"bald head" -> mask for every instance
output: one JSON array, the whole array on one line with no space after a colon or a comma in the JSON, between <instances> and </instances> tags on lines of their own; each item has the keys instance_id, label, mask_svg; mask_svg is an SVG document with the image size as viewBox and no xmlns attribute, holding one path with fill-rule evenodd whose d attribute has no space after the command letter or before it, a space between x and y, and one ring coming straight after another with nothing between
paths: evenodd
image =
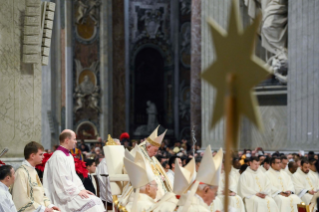
<instances>
[{"instance_id":1,"label":"bald head","mask_svg":"<svg viewBox=\"0 0 319 212\"><path fill-rule=\"evenodd\" d=\"M71 149L75 148L76 146L77 140L76 142L76 137L75 132L69 129L64 129L66 130L63 130L59 136L60 145L61 145L66 148L70 150Z\"/></svg>"}]
</instances>

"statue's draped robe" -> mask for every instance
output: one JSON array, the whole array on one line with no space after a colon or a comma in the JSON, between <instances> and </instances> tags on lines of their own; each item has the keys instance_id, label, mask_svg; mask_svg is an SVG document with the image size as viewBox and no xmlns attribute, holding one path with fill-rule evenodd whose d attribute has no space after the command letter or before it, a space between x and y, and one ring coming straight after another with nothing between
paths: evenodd
<instances>
[{"instance_id":1,"label":"statue's draped robe","mask_svg":"<svg viewBox=\"0 0 319 212\"><path fill-rule=\"evenodd\" d=\"M271 184L269 180L265 174L261 170L253 171L249 166L243 173L240 177L239 184L239 194L243 199L245 203L246 211L249 212L279 212L278 208L275 201L271 197ZM255 195L261 192L268 195L263 199Z\"/></svg>"},{"instance_id":2,"label":"statue's draped robe","mask_svg":"<svg viewBox=\"0 0 319 212\"><path fill-rule=\"evenodd\" d=\"M37 212L43 212L47 207L51 208L53 205L45 194L44 189L40 180L37 172L34 167L31 166L27 161L23 161L22 165L19 167L15 173L15 181L11 188L12 197L15 205L18 211L29 212L33 212L37 209Z\"/></svg>"},{"instance_id":3,"label":"statue's draped robe","mask_svg":"<svg viewBox=\"0 0 319 212\"><path fill-rule=\"evenodd\" d=\"M266 174L269 179L271 183L271 194L277 204L278 207L281 212L298 212L297 205L301 203L301 199L295 194L292 194L296 192L295 191L293 183L290 176L283 170L277 171L271 168L270 168ZM288 197L283 196L278 193L289 191L293 193Z\"/></svg>"},{"instance_id":4,"label":"statue's draped robe","mask_svg":"<svg viewBox=\"0 0 319 212\"><path fill-rule=\"evenodd\" d=\"M99 198L95 196L89 195L89 198L82 199L79 195L80 191L85 189L81 180L77 174L76 174L74 161L73 156L64 152L60 150L56 150L51 157L47 162L45 167L43 179L43 185L46 193L49 198L52 202L63 211L82 212L104 212L105 210L102 202Z\"/></svg>"},{"instance_id":5,"label":"statue's draped robe","mask_svg":"<svg viewBox=\"0 0 319 212\"><path fill-rule=\"evenodd\" d=\"M261 31L262 41L262 46L272 53L276 54L278 49L279 51L282 47L287 48L287 40L288 26L287 22L288 18L288 7L283 0L271 0L267 5L265 9L263 9L263 18Z\"/></svg>"},{"instance_id":6,"label":"statue's draped robe","mask_svg":"<svg viewBox=\"0 0 319 212\"><path fill-rule=\"evenodd\" d=\"M237 194L234 196L229 196L229 205L234 208L239 212L245 212L244 204L243 203L242 199L238 194L238 185L240 174L239 175L239 170L232 167L230 172L229 175L229 190ZM223 204L224 201L224 197L223 193L225 189L225 173L223 173L221 177L218 189L218 196Z\"/></svg>"},{"instance_id":7,"label":"statue's draped robe","mask_svg":"<svg viewBox=\"0 0 319 212\"><path fill-rule=\"evenodd\" d=\"M302 200L304 202L307 204L309 204L313 196L306 191L314 190L318 190L319 188L319 182L317 177L309 173L307 174L305 174L299 167L296 172L293 175L293 182L296 193Z\"/></svg>"}]
</instances>

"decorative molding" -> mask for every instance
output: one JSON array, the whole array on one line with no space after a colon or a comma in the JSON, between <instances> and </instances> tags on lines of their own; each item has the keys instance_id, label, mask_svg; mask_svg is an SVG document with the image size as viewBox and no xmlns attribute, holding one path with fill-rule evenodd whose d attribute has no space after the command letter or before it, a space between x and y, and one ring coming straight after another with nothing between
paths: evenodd
<instances>
[{"instance_id":1,"label":"decorative molding","mask_svg":"<svg viewBox=\"0 0 319 212\"><path fill-rule=\"evenodd\" d=\"M95 41L98 36L98 32L100 21L100 12L101 0L76 0L74 4L75 8L74 19L75 17L75 32L77 40L82 43L89 44Z\"/></svg>"}]
</instances>

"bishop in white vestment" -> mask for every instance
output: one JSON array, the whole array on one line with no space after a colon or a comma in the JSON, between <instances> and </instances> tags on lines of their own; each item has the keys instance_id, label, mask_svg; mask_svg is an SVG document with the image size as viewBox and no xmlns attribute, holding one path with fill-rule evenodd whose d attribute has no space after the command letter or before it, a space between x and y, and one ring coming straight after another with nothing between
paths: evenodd
<instances>
[{"instance_id":1,"label":"bishop in white vestment","mask_svg":"<svg viewBox=\"0 0 319 212\"><path fill-rule=\"evenodd\" d=\"M74 160L73 156L69 153L69 149L74 148L76 144L76 140L75 133L70 130L64 130L60 136L60 143L64 146L59 146L58 148L47 162L45 167L43 179L43 184L45 191L52 203L58 206L62 211L69 212L102 212L106 211L101 200L90 192L85 189L81 180L76 173L75 168Z\"/></svg>"},{"instance_id":2,"label":"bishop in white vestment","mask_svg":"<svg viewBox=\"0 0 319 212\"><path fill-rule=\"evenodd\" d=\"M281 163L279 158L273 158L271 161L271 167L266 174L269 179L271 183L271 194L278 206L280 211L283 212L287 211L288 212L298 212L297 205L301 203L301 199L296 195L295 196L295 191L291 177L288 175L284 169L281 169L280 164Z\"/></svg>"},{"instance_id":3,"label":"bishop in white vestment","mask_svg":"<svg viewBox=\"0 0 319 212\"><path fill-rule=\"evenodd\" d=\"M296 193L302 200L305 204L309 204L313 196L319 189L319 185L318 178L311 174L309 174L309 161L307 160L302 160L301 163L301 167L297 169L297 170L293 175L293 181Z\"/></svg>"},{"instance_id":4,"label":"bishop in white vestment","mask_svg":"<svg viewBox=\"0 0 319 212\"><path fill-rule=\"evenodd\" d=\"M208 205L205 203L203 199L199 195L195 194L191 199L191 202L188 208L187 212L210 212ZM179 202L180 205L177 211L178 212L182 212L184 207L183 205L185 205L187 200L188 195L186 194L182 194L184 195L181 195ZM216 191L214 192L217 192L217 188L216 186Z\"/></svg>"},{"instance_id":5,"label":"bishop in white vestment","mask_svg":"<svg viewBox=\"0 0 319 212\"><path fill-rule=\"evenodd\" d=\"M240 177L239 184L239 194L243 199L245 203L246 209L247 212L279 212L279 210L274 199L271 198L271 183L267 177L262 171L258 170L259 163L257 158L252 157L250 162L250 166L246 170Z\"/></svg>"}]
</instances>

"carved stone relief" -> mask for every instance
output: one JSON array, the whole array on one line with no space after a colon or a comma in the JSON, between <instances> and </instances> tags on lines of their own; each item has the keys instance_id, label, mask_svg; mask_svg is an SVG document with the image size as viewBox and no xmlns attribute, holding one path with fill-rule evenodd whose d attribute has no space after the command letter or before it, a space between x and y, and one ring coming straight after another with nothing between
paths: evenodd
<instances>
[{"instance_id":1,"label":"carved stone relief","mask_svg":"<svg viewBox=\"0 0 319 212\"><path fill-rule=\"evenodd\" d=\"M180 10L182 15L187 15L191 13L191 0L180 0L180 5L181 3Z\"/></svg>"},{"instance_id":2,"label":"carved stone relief","mask_svg":"<svg viewBox=\"0 0 319 212\"><path fill-rule=\"evenodd\" d=\"M186 22L181 26L180 35L180 61L184 67L189 68L190 68L191 49L191 26L190 22Z\"/></svg>"},{"instance_id":3,"label":"carved stone relief","mask_svg":"<svg viewBox=\"0 0 319 212\"><path fill-rule=\"evenodd\" d=\"M98 62L94 62L90 67L82 67L80 60L75 60L76 68L76 85L74 95L75 102L74 107L74 111L76 115L76 120L87 119L92 119L97 122L99 111L100 113L99 100L100 94L97 77L97 73L99 72Z\"/></svg>"},{"instance_id":4,"label":"carved stone relief","mask_svg":"<svg viewBox=\"0 0 319 212\"><path fill-rule=\"evenodd\" d=\"M75 3L75 12L76 36L79 41L84 43L91 42L96 38L98 29L99 20L100 14L99 16L101 1L99 0L76 0Z\"/></svg>"},{"instance_id":5,"label":"carved stone relief","mask_svg":"<svg viewBox=\"0 0 319 212\"><path fill-rule=\"evenodd\" d=\"M132 42L134 43L144 38L156 39L159 38L165 39L168 35L168 3L155 3L149 4L141 2L131 2L130 24L133 28L131 34L132 32Z\"/></svg>"}]
</instances>

